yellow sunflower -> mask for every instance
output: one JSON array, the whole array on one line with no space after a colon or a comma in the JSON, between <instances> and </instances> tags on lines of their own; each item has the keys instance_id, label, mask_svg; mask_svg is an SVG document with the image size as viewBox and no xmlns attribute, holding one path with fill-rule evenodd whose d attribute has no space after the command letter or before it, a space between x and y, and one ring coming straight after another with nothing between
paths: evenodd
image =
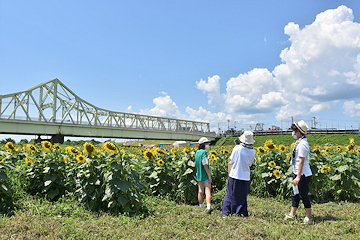
<instances>
[{"instance_id":1,"label":"yellow sunflower","mask_svg":"<svg viewBox=\"0 0 360 240\"><path fill-rule=\"evenodd\" d=\"M183 148L182 152L185 154L185 157L188 153L189 155L190 150L187 148Z\"/></svg>"},{"instance_id":2,"label":"yellow sunflower","mask_svg":"<svg viewBox=\"0 0 360 240\"><path fill-rule=\"evenodd\" d=\"M210 154L213 155L217 156L217 155L216 151L210 151Z\"/></svg>"},{"instance_id":3,"label":"yellow sunflower","mask_svg":"<svg viewBox=\"0 0 360 240\"><path fill-rule=\"evenodd\" d=\"M118 153L118 149L114 143L110 142L106 142L105 144L104 142L103 148L107 151L115 153Z\"/></svg>"},{"instance_id":4,"label":"yellow sunflower","mask_svg":"<svg viewBox=\"0 0 360 240\"><path fill-rule=\"evenodd\" d=\"M157 154L163 155L166 154L166 151L160 148L156 148L156 150L155 150Z\"/></svg>"},{"instance_id":5,"label":"yellow sunflower","mask_svg":"<svg viewBox=\"0 0 360 240\"><path fill-rule=\"evenodd\" d=\"M95 152L95 146L93 144L86 142L84 145L84 150L86 154L91 155Z\"/></svg>"},{"instance_id":6,"label":"yellow sunflower","mask_svg":"<svg viewBox=\"0 0 360 240\"><path fill-rule=\"evenodd\" d=\"M267 164L271 167L275 167L276 165L277 164L273 161L271 161Z\"/></svg>"},{"instance_id":7,"label":"yellow sunflower","mask_svg":"<svg viewBox=\"0 0 360 240\"><path fill-rule=\"evenodd\" d=\"M80 154L77 156L76 157L77 162L81 163L85 162L85 157L82 155Z\"/></svg>"},{"instance_id":8,"label":"yellow sunflower","mask_svg":"<svg viewBox=\"0 0 360 240\"><path fill-rule=\"evenodd\" d=\"M15 148L12 142L7 142L6 145L5 145L9 152L11 152L15 150Z\"/></svg>"},{"instance_id":9,"label":"yellow sunflower","mask_svg":"<svg viewBox=\"0 0 360 240\"><path fill-rule=\"evenodd\" d=\"M37 147L36 149L35 145L29 144L26 145L27 149L29 149L33 155L35 153L37 152Z\"/></svg>"},{"instance_id":10,"label":"yellow sunflower","mask_svg":"<svg viewBox=\"0 0 360 240\"><path fill-rule=\"evenodd\" d=\"M275 144L273 144L272 140L267 140L264 145L267 149L271 150L275 150L277 148Z\"/></svg>"},{"instance_id":11,"label":"yellow sunflower","mask_svg":"<svg viewBox=\"0 0 360 240\"><path fill-rule=\"evenodd\" d=\"M214 166L215 165L216 165L218 161L216 156L215 155L211 155L211 158L209 160L209 164Z\"/></svg>"},{"instance_id":12,"label":"yellow sunflower","mask_svg":"<svg viewBox=\"0 0 360 240\"><path fill-rule=\"evenodd\" d=\"M278 171L277 169L273 171L274 174L276 178L279 178L281 175L280 171Z\"/></svg>"},{"instance_id":13,"label":"yellow sunflower","mask_svg":"<svg viewBox=\"0 0 360 240\"><path fill-rule=\"evenodd\" d=\"M163 166L164 165L164 161L161 159L157 161L158 166Z\"/></svg>"},{"instance_id":14,"label":"yellow sunflower","mask_svg":"<svg viewBox=\"0 0 360 240\"><path fill-rule=\"evenodd\" d=\"M282 145L279 146L279 151L282 153L286 151L286 146Z\"/></svg>"},{"instance_id":15,"label":"yellow sunflower","mask_svg":"<svg viewBox=\"0 0 360 240\"><path fill-rule=\"evenodd\" d=\"M338 145L336 148L338 152L341 152L342 148L342 146Z\"/></svg>"},{"instance_id":16,"label":"yellow sunflower","mask_svg":"<svg viewBox=\"0 0 360 240\"><path fill-rule=\"evenodd\" d=\"M35 162L36 161L30 158L26 155L25 159L25 163L27 164L31 163L29 164L34 164Z\"/></svg>"},{"instance_id":17,"label":"yellow sunflower","mask_svg":"<svg viewBox=\"0 0 360 240\"><path fill-rule=\"evenodd\" d=\"M318 156L322 154L320 149L318 148L317 147L314 151L314 154L315 152Z\"/></svg>"},{"instance_id":18,"label":"yellow sunflower","mask_svg":"<svg viewBox=\"0 0 360 240\"><path fill-rule=\"evenodd\" d=\"M52 148L52 146L50 142L48 141L42 141L42 147L46 150L51 150Z\"/></svg>"},{"instance_id":19,"label":"yellow sunflower","mask_svg":"<svg viewBox=\"0 0 360 240\"><path fill-rule=\"evenodd\" d=\"M57 150L61 149L60 145L58 144L54 144L53 148Z\"/></svg>"},{"instance_id":20,"label":"yellow sunflower","mask_svg":"<svg viewBox=\"0 0 360 240\"><path fill-rule=\"evenodd\" d=\"M266 153L264 152L266 152L264 148L260 146L260 147L257 148L257 151L258 155L262 155Z\"/></svg>"},{"instance_id":21,"label":"yellow sunflower","mask_svg":"<svg viewBox=\"0 0 360 240\"><path fill-rule=\"evenodd\" d=\"M349 151L353 150L354 149L354 145L352 144L349 145L345 148Z\"/></svg>"},{"instance_id":22,"label":"yellow sunflower","mask_svg":"<svg viewBox=\"0 0 360 240\"><path fill-rule=\"evenodd\" d=\"M154 153L152 151L148 150L144 152L144 157L148 159L152 159L154 157Z\"/></svg>"}]
</instances>

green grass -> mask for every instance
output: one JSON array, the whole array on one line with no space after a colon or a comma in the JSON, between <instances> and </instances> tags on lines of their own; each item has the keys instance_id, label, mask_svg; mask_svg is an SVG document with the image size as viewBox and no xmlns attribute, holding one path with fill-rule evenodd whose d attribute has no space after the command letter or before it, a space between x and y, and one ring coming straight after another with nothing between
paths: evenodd
<instances>
[{"instance_id":1,"label":"green grass","mask_svg":"<svg viewBox=\"0 0 360 240\"><path fill-rule=\"evenodd\" d=\"M252 196L248 197L249 218L232 216L224 219L220 218L224 191L213 194L212 203L214 210L210 216L197 206L176 203L165 198L145 197L144 202L148 208L148 212L133 216L119 215L115 216L110 213L88 211L79 203L70 199L64 198L55 203L50 202L27 195L15 202L16 208L11 216L1 216L0 221L0 239L171 239L281 239L359 239L360 233L360 219L358 215L360 203L332 202L312 205L315 224L311 226L302 226L301 222L304 216L304 210L302 206L299 208L294 222L285 223L282 218L290 211L291 199L285 202L278 201L272 198L260 198Z\"/></svg>"},{"instance_id":2,"label":"green grass","mask_svg":"<svg viewBox=\"0 0 360 240\"><path fill-rule=\"evenodd\" d=\"M311 134L306 136L310 146L317 145L333 144L344 145L349 145L349 138L354 138L355 143L358 145L360 144L360 134ZM254 147L264 146L265 141L271 139L275 145L280 146L278 145L282 144L286 146L289 146L295 141L291 135L270 135L266 136L255 136L254 139L255 140ZM223 145L224 146L234 146L234 141L238 137L229 137ZM217 142L217 143L221 142L223 138Z\"/></svg>"}]
</instances>

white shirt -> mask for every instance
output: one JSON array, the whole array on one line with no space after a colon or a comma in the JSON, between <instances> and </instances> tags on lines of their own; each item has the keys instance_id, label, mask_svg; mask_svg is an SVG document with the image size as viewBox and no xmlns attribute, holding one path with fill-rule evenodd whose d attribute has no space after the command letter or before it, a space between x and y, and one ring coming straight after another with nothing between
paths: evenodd
<instances>
[{"instance_id":1,"label":"white shirt","mask_svg":"<svg viewBox=\"0 0 360 240\"><path fill-rule=\"evenodd\" d=\"M232 168L231 168L229 176L232 178L240 180L249 181L250 181L250 167L252 164L254 160L256 155L256 150L247 148L240 145L236 145L233 150L230 157L230 164L233 164Z\"/></svg>"},{"instance_id":2,"label":"white shirt","mask_svg":"<svg viewBox=\"0 0 360 240\"><path fill-rule=\"evenodd\" d=\"M300 161L300 157L304 157L305 159L303 168L302 172L302 176L304 174L306 178L307 177L312 175L311 169L309 164L310 158L310 154L309 156L310 150L309 145L307 140L308 139L305 138L301 139L296 149L295 154L295 160L293 173L296 175L298 174L299 165Z\"/></svg>"}]
</instances>

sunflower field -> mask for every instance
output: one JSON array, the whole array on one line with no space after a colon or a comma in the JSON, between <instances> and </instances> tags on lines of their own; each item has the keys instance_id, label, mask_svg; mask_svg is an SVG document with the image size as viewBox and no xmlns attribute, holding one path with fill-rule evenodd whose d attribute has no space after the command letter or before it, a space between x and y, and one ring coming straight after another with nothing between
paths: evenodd
<instances>
[{"instance_id":1,"label":"sunflower field","mask_svg":"<svg viewBox=\"0 0 360 240\"><path fill-rule=\"evenodd\" d=\"M101 210L117 213L130 213L138 212L145 208L142 199L144 195L165 196L178 202L193 204L197 202L197 182L195 176L195 163L194 158L197 148L187 147L182 148L138 147L123 147L109 141L102 144L93 145L87 141L84 145L72 146L53 144L44 140L41 144L34 144L17 145L9 142L0 147L0 199L2 211L13 207L14 198L18 196L18 190L34 196L47 199L54 202L61 198L70 198L81 202L88 208L95 211ZM310 163L313 174L310 193L312 201L320 201L330 199L339 200L358 201L360 197L360 149L351 138L348 145L336 145L330 144L312 146ZM271 140L267 140L264 145L256 148L257 156L251 169L251 181L250 194L267 197L274 197L282 199L291 197L292 181L292 168L289 163L289 155L293 146L275 145ZM218 147L212 145L208 151L210 169L212 176L212 193L217 192L225 188L228 175L227 168L233 146Z\"/></svg>"}]
</instances>

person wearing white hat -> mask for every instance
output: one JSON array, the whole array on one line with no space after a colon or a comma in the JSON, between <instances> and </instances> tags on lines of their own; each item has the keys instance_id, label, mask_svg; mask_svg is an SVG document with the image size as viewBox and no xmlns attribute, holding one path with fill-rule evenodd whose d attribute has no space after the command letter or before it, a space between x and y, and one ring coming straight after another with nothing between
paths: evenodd
<instances>
[{"instance_id":1,"label":"person wearing white hat","mask_svg":"<svg viewBox=\"0 0 360 240\"><path fill-rule=\"evenodd\" d=\"M199 146L198 145L199 150L197 152L196 150L195 159L196 176L198 183L198 196L199 206L204 209L203 201L203 197L205 192L206 197L206 201L207 205L206 212L210 214L211 212L211 187L212 179L210 174L209 167L208 156L206 151L209 147L210 141L205 137L203 137L198 140Z\"/></svg>"},{"instance_id":2,"label":"person wearing white hat","mask_svg":"<svg viewBox=\"0 0 360 240\"><path fill-rule=\"evenodd\" d=\"M291 125L292 132L292 136L297 140L294 145L290 159L290 164L294 166L293 171L294 174L292 183L294 188L292 196L292 205L291 209L290 214L285 216L285 220L293 220L297 209L299 205L300 200L302 200L305 208L306 216L303 221L304 224L312 224L311 213L311 206L310 199L308 194L309 190L309 183L311 182L312 174L309 162L310 160L310 150L309 145L307 139L305 135L308 129L308 125L302 120Z\"/></svg>"},{"instance_id":3,"label":"person wearing white hat","mask_svg":"<svg viewBox=\"0 0 360 240\"><path fill-rule=\"evenodd\" d=\"M254 150L252 146L255 141L253 138L253 132L249 131L245 131L239 138L241 143L235 146L232 152L230 157L230 161L228 165L228 170L229 174L225 198L223 203L222 216L223 217L233 214L242 215L246 217L248 216L247 203L247 195L249 191L250 187L250 166L252 165L256 155L256 151Z\"/></svg>"}]
</instances>

